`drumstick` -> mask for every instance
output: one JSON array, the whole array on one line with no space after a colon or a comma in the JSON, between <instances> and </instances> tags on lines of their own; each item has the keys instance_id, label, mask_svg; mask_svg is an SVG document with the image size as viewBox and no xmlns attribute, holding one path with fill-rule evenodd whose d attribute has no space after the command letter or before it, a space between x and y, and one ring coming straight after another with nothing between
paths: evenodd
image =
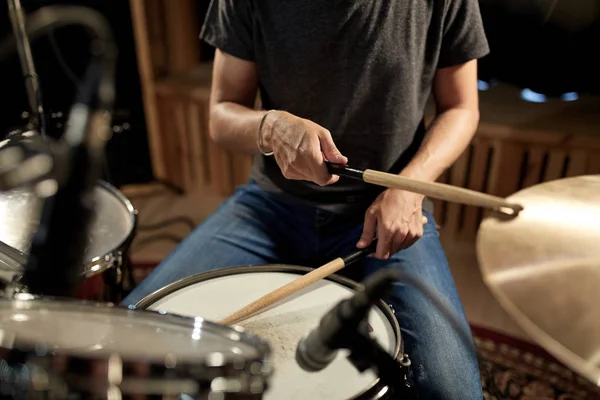
<instances>
[{"instance_id":1,"label":"drumstick","mask_svg":"<svg viewBox=\"0 0 600 400\"><path fill-rule=\"evenodd\" d=\"M280 287L256 300L225 318L218 323L223 324L233 324L254 314L322 279L363 258L375 251L377 244L377 239L374 239L370 245L363 249L356 250L346 256L337 258L287 284Z\"/></svg>"},{"instance_id":2,"label":"drumstick","mask_svg":"<svg viewBox=\"0 0 600 400\"><path fill-rule=\"evenodd\" d=\"M515 215L524 208L520 205L511 203L502 198L479 192L442 183L421 181L394 174L367 169L363 171L338 164L326 163L330 173L354 179L361 180L365 182L390 188L395 188L418 193L433 198L470 205L502 210L503 209L511 209Z\"/></svg>"}]
</instances>

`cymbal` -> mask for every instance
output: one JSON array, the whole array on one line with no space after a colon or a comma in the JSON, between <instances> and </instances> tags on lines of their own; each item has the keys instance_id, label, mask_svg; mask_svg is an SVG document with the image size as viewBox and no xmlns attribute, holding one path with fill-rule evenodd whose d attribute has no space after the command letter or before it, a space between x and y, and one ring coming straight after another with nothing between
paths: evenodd
<instances>
[{"instance_id":1,"label":"cymbal","mask_svg":"<svg viewBox=\"0 0 600 400\"><path fill-rule=\"evenodd\" d=\"M483 279L499 302L515 320L528 334L551 354L578 373L600 386L600 175L589 175L556 180L527 188L506 199L524 206L517 216L507 216L500 213L491 214L482 221L477 237L477 254Z\"/></svg>"}]
</instances>

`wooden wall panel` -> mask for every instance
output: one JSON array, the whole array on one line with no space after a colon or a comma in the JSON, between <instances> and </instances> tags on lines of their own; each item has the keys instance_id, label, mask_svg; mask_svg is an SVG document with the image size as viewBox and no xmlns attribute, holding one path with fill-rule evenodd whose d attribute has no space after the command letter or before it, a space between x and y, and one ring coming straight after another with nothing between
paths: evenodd
<instances>
[{"instance_id":1,"label":"wooden wall panel","mask_svg":"<svg viewBox=\"0 0 600 400\"><path fill-rule=\"evenodd\" d=\"M168 74L180 74L185 73L197 66L200 61L200 45L199 40L200 26L196 16L196 0L172 0L164 1L163 10L165 25L165 32L167 55L167 68Z\"/></svg>"},{"instance_id":2,"label":"wooden wall panel","mask_svg":"<svg viewBox=\"0 0 600 400\"><path fill-rule=\"evenodd\" d=\"M469 189L480 192L487 192L487 183L489 171L489 166L491 151L489 139L475 137L471 146L471 152L472 156L469 168L469 178L466 187ZM481 211L478 207L470 206L464 206L464 215L461 226L462 226L461 233L464 235L471 236L475 234L481 218Z\"/></svg>"},{"instance_id":3,"label":"wooden wall panel","mask_svg":"<svg viewBox=\"0 0 600 400\"><path fill-rule=\"evenodd\" d=\"M155 73L152 60L153 59L150 47L146 2L142 0L130 0L134 38L136 45L136 53L147 128L150 156L155 177L160 180L171 180L166 170L165 161L163 157L160 123L158 115L155 92Z\"/></svg>"},{"instance_id":4,"label":"wooden wall panel","mask_svg":"<svg viewBox=\"0 0 600 400\"><path fill-rule=\"evenodd\" d=\"M463 187L467 184L468 168L468 164L470 152L470 147L459 158L452 167L450 173L450 178L448 184L455 186ZM449 202L447 205L444 225L449 231L456 232L460 231L461 220L463 209L463 205L456 203Z\"/></svg>"},{"instance_id":5,"label":"wooden wall panel","mask_svg":"<svg viewBox=\"0 0 600 400\"><path fill-rule=\"evenodd\" d=\"M156 94L159 104L159 112L161 123L161 137L164 143L162 150L167 165L166 169L171 181L185 190L191 190L199 185L208 188L215 194L225 196L233 194L235 187L248 182L251 166L251 157L244 155L234 155L210 139L209 126L210 77L211 64L204 64L184 76L176 76L160 81L156 85Z\"/></svg>"},{"instance_id":6,"label":"wooden wall panel","mask_svg":"<svg viewBox=\"0 0 600 400\"><path fill-rule=\"evenodd\" d=\"M502 129L484 125L477 133L469 149L470 161L465 169L464 154L450 169L447 174L451 177L449 183L502 197L507 197L525 188L556 179L587 174L600 174L600 136L596 141L588 137L579 138L568 135L551 135L537 132L515 136ZM488 211L475 207L457 205L436 201L436 217L444 235L472 240L475 236L482 217ZM442 210L449 210L443 215ZM445 178L438 181L446 182Z\"/></svg>"}]
</instances>

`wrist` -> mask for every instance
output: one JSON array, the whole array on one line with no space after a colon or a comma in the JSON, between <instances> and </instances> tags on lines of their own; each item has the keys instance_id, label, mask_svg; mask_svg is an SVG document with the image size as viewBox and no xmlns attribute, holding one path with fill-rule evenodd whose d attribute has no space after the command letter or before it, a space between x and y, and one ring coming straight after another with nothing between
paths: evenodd
<instances>
[{"instance_id":1,"label":"wrist","mask_svg":"<svg viewBox=\"0 0 600 400\"><path fill-rule=\"evenodd\" d=\"M259 151L264 155L268 156L273 155L273 129L277 111L275 110L270 110L265 112L264 112L261 118L257 132L257 136L256 140Z\"/></svg>"}]
</instances>

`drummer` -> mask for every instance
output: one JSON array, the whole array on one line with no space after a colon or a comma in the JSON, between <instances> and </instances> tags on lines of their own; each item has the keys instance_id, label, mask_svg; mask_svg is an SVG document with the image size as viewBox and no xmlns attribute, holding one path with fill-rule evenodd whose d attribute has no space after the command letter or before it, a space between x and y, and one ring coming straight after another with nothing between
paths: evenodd
<instances>
[{"instance_id":1,"label":"drummer","mask_svg":"<svg viewBox=\"0 0 600 400\"><path fill-rule=\"evenodd\" d=\"M369 244L376 234L379 240L376 253L364 263L365 275L384 267L404 269L420 277L447 300L462 317L465 329L469 328L437 233L431 202L419 194L393 189L384 190L328 174L324 161L389 172L424 181L435 181L466 149L478 125L477 59L489 53L477 0L337 1L260 1L212 0L200 37L216 48L210 115L211 138L231 151L255 156L250 183L240 187L125 299L124 304L133 304L154 291L184 277L213 269L240 265L280 263L315 266ZM412 379L421 399L471 400L483 398L475 349L465 347L451 325L416 288L398 283L391 299L412 364ZM423 120L425 104L432 91L438 115L426 131ZM258 88L261 96L262 110L254 108ZM422 225L423 214L429 221Z\"/></svg>"}]
</instances>

